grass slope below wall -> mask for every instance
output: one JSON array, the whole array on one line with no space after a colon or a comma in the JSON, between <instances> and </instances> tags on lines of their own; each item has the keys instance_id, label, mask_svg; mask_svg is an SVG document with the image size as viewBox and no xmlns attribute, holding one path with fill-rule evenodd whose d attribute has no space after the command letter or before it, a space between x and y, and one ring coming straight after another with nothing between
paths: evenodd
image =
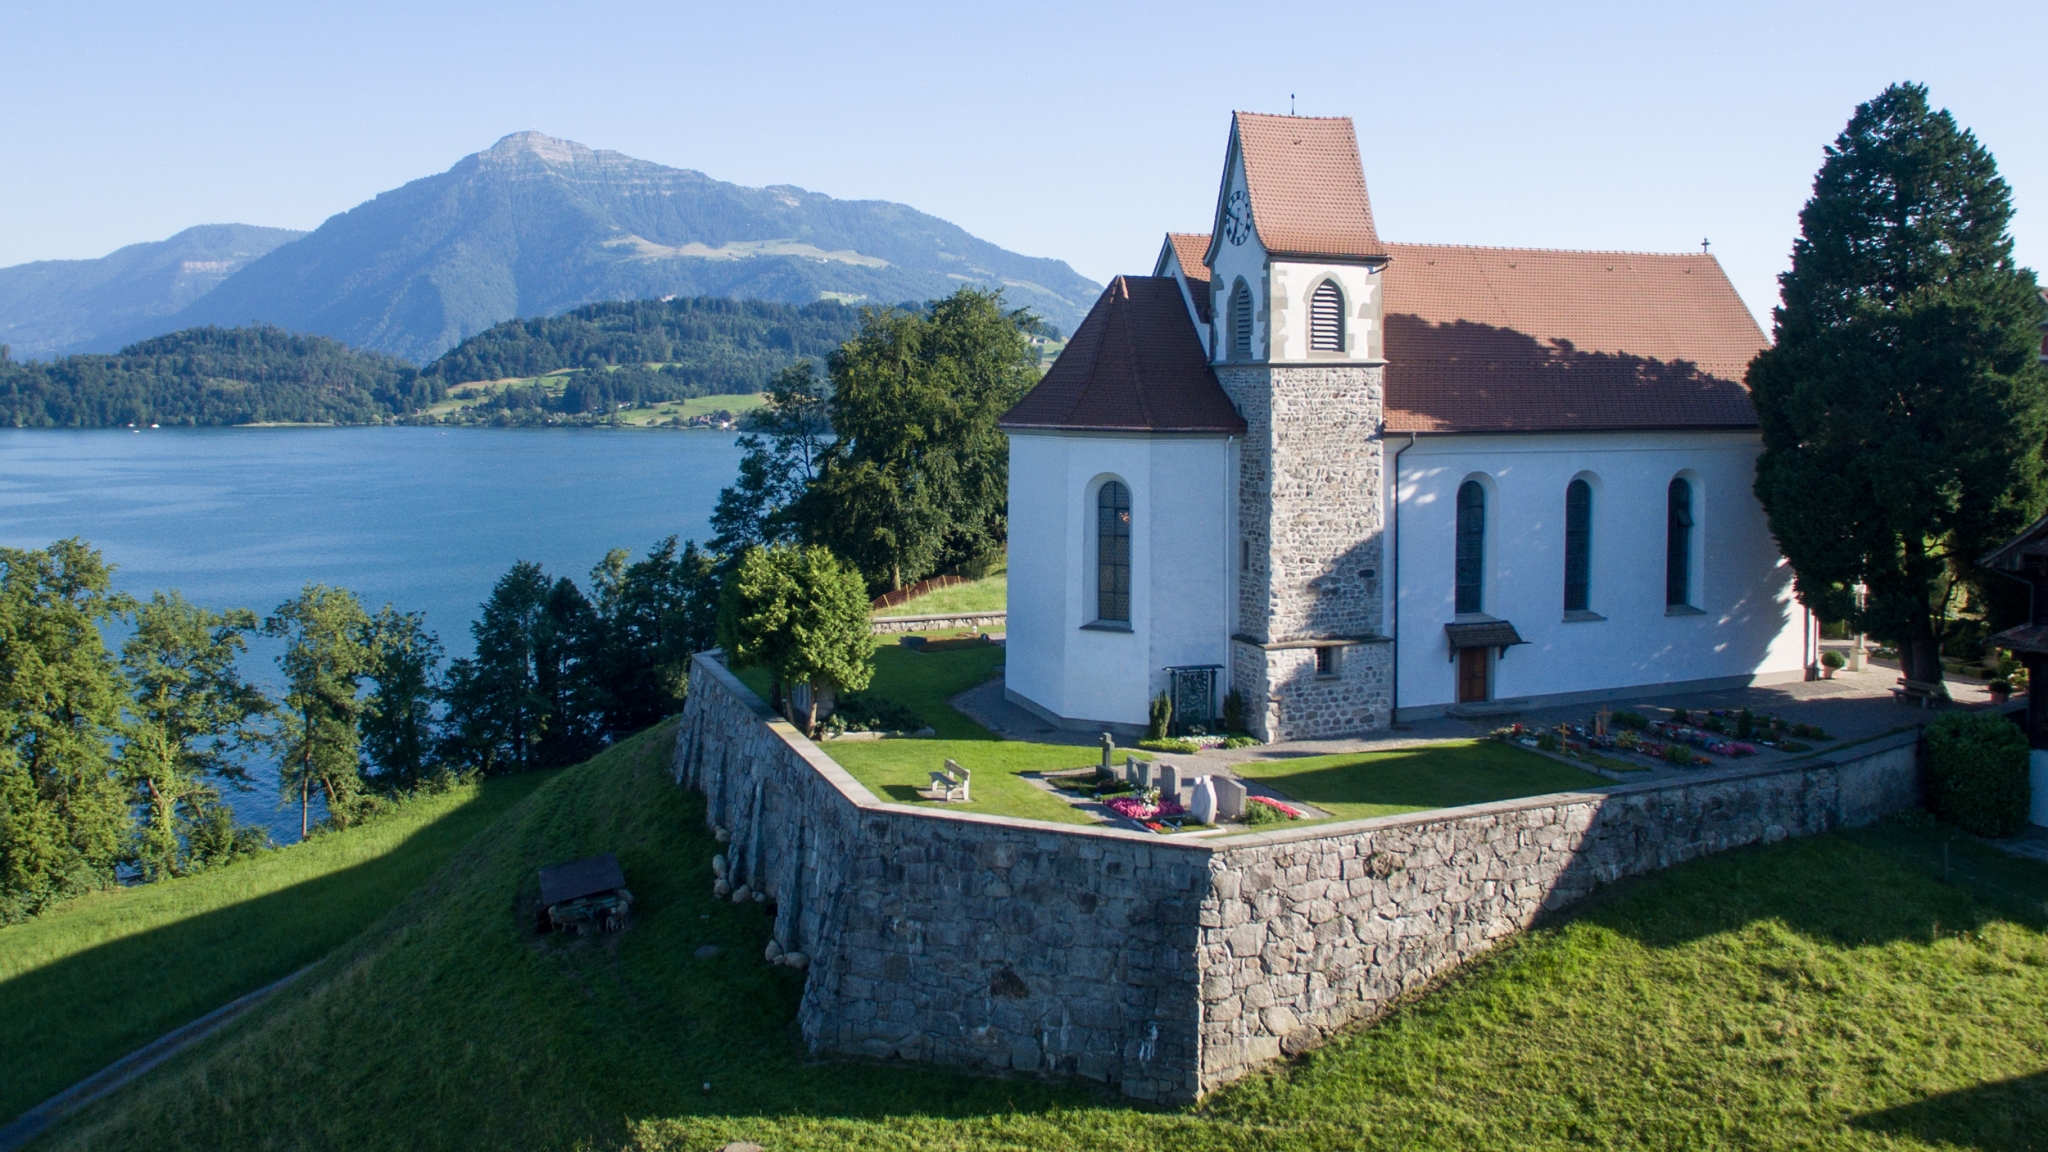
<instances>
[{"instance_id":1,"label":"grass slope below wall","mask_svg":"<svg viewBox=\"0 0 2048 1152\"><path fill-rule=\"evenodd\" d=\"M441 866L459 847L539 785L536 775L498 779L410 801L380 820L195 876L89 895L21 924L0 928L0 1123L153 1039L309 963L376 920Z\"/></svg>"},{"instance_id":2,"label":"grass slope below wall","mask_svg":"<svg viewBox=\"0 0 2048 1152\"><path fill-rule=\"evenodd\" d=\"M1197 1109L1138 1108L1086 1084L967 1077L929 1066L809 1059L792 1029L803 976L760 959L771 923L760 907L713 900L702 800L666 777L671 724L563 774L497 824L381 923L244 1022L52 1133L42 1148L218 1147L394 1149L627 1148L693 1152L747 1139L770 1149L1240 1150L1621 1148L2038 1149L2048 1131L2048 950L2042 907L2048 868L1957 839L1952 883L1940 880L1944 829L1922 820L1735 851L1614 887L1570 916L1508 943L1373 1026L1351 1029L1308 1057L1226 1088ZM525 914L540 864L615 849L640 900L627 933L580 939L531 936Z\"/></svg>"}]
</instances>

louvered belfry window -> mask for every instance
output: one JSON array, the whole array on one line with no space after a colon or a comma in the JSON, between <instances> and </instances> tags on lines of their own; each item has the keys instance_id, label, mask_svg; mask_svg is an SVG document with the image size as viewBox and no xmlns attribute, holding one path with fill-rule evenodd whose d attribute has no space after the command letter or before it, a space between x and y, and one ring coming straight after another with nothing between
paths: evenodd
<instances>
[{"instance_id":1,"label":"louvered belfry window","mask_svg":"<svg viewBox=\"0 0 2048 1152\"><path fill-rule=\"evenodd\" d=\"M1130 617L1131 504L1128 489L1120 482L1112 480L1102 484L1098 496L1098 604L1097 619L1101 621L1129 623Z\"/></svg>"},{"instance_id":2,"label":"louvered belfry window","mask_svg":"<svg viewBox=\"0 0 2048 1152\"><path fill-rule=\"evenodd\" d=\"M1243 280L1238 280L1233 291L1230 311L1232 358L1247 361L1251 357L1253 321L1251 292Z\"/></svg>"},{"instance_id":3,"label":"louvered belfry window","mask_svg":"<svg viewBox=\"0 0 2048 1152\"><path fill-rule=\"evenodd\" d=\"M1310 304L1310 350L1340 352L1344 350L1344 321L1343 294L1335 281L1326 280L1312 292Z\"/></svg>"}]
</instances>

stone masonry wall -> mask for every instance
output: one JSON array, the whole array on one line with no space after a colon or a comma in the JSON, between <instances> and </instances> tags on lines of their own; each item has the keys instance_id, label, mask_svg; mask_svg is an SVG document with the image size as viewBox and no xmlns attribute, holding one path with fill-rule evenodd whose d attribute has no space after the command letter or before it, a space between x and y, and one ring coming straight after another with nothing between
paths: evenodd
<instances>
[{"instance_id":1,"label":"stone masonry wall","mask_svg":"<svg viewBox=\"0 0 2048 1152\"><path fill-rule=\"evenodd\" d=\"M709 820L732 835L726 850L731 881L767 893L776 903L776 939L809 959L798 1025L813 1051L920 1060L990 1071L1078 1075L1116 1085L1136 1099L1189 1100L1197 1093L1199 1002L1195 964L1199 907L1207 887L1207 853L1144 833L949 813L881 802L736 680L714 657L696 659L673 765L678 782L706 794ZM1076 767L1089 760L1087 749L1076 749Z\"/></svg>"},{"instance_id":2,"label":"stone masonry wall","mask_svg":"<svg viewBox=\"0 0 2048 1152\"><path fill-rule=\"evenodd\" d=\"M1202 908L1202 1091L1209 1091L1279 1056L1310 1048L1339 1027L1381 1014L1389 1002L1604 884L1726 849L1865 823L1918 801L1917 732L1822 760L1695 781L1624 786L1601 793L1565 794L1221 841L1210 865L1210 893Z\"/></svg>"},{"instance_id":3,"label":"stone masonry wall","mask_svg":"<svg viewBox=\"0 0 2048 1152\"><path fill-rule=\"evenodd\" d=\"M812 1050L928 1061L988 1071L1088 1076L1142 1099L1184 1102L1386 1009L1389 1001L1607 882L1724 849L1865 822L1918 802L1916 734L1869 743L1830 759L1372 820L1190 841L1106 828L1058 825L883 803L769 709L710 655L697 657L673 764L677 781L706 794L709 821L730 831L729 875L774 899L778 943L810 958L798 1024Z\"/></svg>"},{"instance_id":4,"label":"stone masonry wall","mask_svg":"<svg viewBox=\"0 0 2048 1152\"><path fill-rule=\"evenodd\" d=\"M1239 532L1250 545L1250 565L1240 573L1236 635L1254 644L1375 637L1382 629L1383 554L1380 427L1384 368L1355 364L1303 365L1217 365L1217 377L1248 424L1239 460ZM1385 701L1297 675L1292 649L1270 649L1256 659L1247 644L1236 653L1233 681L1246 696L1251 713L1273 725L1259 733L1269 740L1310 738L1377 729L1391 722ZM1354 687L1373 678L1337 677ZM1265 662L1263 670L1246 666L1253 659ZM1368 666L1386 652L1364 657Z\"/></svg>"}]
</instances>

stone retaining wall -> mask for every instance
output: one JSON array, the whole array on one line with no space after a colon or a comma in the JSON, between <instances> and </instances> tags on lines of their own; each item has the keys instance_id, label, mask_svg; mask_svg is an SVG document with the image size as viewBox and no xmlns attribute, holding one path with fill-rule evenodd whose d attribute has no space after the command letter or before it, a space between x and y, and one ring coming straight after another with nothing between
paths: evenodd
<instances>
[{"instance_id":1,"label":"stone retaining wall","mask_svg":"<svg viewBox=\"0 0 2048 1152\"><path fill-rule=\"evenodd\" d=\"M739 683L714 657L697 657L673 766L677 780L706 794L711 822L730 831L730 878L775 900L777 942L810 958L798 1023L812 1050L931 1061L985 1070L1089 1076L1143 1100L1186 1101L1384 1009L1389 1001L1607 882L1732 847L1864 823L1918 801L1917 733L1804 762L1385 818L1200 840L935 810L880 801Z\"/></svg>"},{"instance_id":2,"label":"stone retaining wall","mask_svg":"<svg viewBox=\"0 0 2048 1152\"><path fill-rule=\"evenodd\" d=\"M972 628L983 631L1002 631L1006 626L1007 610L981 612L895 616L877 616L872 619L871 630L876 635Z\"/></svg>"}]
</instances>

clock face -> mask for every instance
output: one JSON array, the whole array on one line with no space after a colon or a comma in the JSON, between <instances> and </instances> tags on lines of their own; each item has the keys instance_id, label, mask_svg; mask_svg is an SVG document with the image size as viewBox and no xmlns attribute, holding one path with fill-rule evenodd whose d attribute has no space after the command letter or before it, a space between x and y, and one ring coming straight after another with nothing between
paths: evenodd
<instances>
[{"instance_id":1,"label":"clock face","mask_svg":"<svg viewBox=\"0 0 2048 1152\"><path fill-rule=\"evenodd\" d=\"M1223 225L1226 238L1234 245L1242 245L1251 234L1252 225L1248 194L1245 190L1239 189L1232 192L1227 201Z\"/></svg>"}]
</instances>

